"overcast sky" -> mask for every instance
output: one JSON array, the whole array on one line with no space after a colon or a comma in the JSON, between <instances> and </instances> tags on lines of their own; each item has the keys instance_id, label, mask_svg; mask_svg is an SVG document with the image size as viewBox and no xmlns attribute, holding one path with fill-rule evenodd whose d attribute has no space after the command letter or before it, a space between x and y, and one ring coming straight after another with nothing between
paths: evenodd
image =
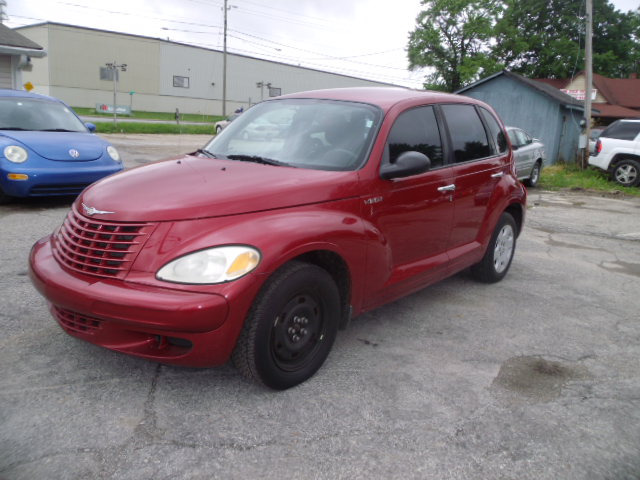
<instances>
[{"instance_id":1,"label":"overcast sky","mask_svg":"<svg viewBox=\"0 0 640 480\"><path fill-rule=\"evenodd\" d=\"M324 70L406 86L421 87L423 74L419 72L408 73L406 51L408 33L415 27L415 20L420 9L420 0L270 0L266 2L258 0L228 0L228 51ZM111 0L107 3L93 0L6 0L8 19L4 24L13 27L49 21L162 38L217 49L223 48L223 0ZM613 4L619 9L625 11L638 7L638 0L614 0Z\"/></svg>"}]
</instances>

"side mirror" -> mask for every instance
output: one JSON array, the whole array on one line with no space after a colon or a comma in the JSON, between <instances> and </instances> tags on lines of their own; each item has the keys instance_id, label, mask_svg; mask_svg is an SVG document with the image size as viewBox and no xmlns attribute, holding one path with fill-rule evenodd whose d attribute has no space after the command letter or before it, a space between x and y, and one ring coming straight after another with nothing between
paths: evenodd
<instances>
[{"instance_id":1,"label":"side mirror","mask_svg":"<svg viewBox=\"0 0 640 480\"><path fill-rule=\"evenodd\" d=\"M91 133L95 133L96 129L96 125L92 123L88 122L86 122L85 125L87 128Z\"/></svg>"},{"instance_id":2,"label":"side mirror","mask_svg":"<svg viewBox=\"0 0 640 480\"><path fill-rule=\"evenodd\" d=\"M388 180L396 178L402 178L423 173L429 170L431 166L431 161L425 154L415 151L408 151L400 154L395 163L389 163L382 166L380 172L381 178Z\"/></svg>"}]
</instances>

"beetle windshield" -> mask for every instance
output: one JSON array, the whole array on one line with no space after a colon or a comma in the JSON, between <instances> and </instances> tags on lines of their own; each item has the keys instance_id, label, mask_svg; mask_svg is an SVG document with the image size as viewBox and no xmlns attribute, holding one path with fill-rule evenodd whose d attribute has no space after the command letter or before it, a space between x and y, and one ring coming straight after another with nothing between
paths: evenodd
<instances>
[{"instance_id":1,"label":"beetle windshield","mask_svg":"<svg viewBox=\"0 0 640 480\"><path fill-rule=\"evenodd\" d=\"M269 163L303 168L327 170L354 170L362 165L373 141L382 115L378 108L365 104L341 101L306 99L284 99L269 101L256 105L240 116L206 146L205 150L219 158L264 160Z\"/></svg>"},{"instance_id":2,"label":"beetle windshield","mask_svg":"<svg viewBox=\"0 0 640 480\"><path fill-rule=\"evenodd\" d=\"M87 132L87 129L80 119L64 104L53 101L31 98L5 97L0 99L0 130L52 131L58 131Z\"/></svg>"}]
</instances>

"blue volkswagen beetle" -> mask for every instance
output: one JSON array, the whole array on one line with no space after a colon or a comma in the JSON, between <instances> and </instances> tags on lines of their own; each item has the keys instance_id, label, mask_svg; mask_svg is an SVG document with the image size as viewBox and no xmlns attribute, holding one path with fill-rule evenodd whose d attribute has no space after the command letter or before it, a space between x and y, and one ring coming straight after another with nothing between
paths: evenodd
<instances>
[{"instance_id":1,"label":"blue volkswagen beetle","mask_svg":"<svg viewBox=\"0 0 640 480\"><path fill-rule=\"evenodd\" d=\"M80 193L85 187L99 179L122 170L122 161L116 149L106 141L94 134L95 126L91 124L84 124L70 107L55 98L21 91L0 89L0 203L14 197L30 197L56 195L75 195Z\"/></svg>"}]
</instances>

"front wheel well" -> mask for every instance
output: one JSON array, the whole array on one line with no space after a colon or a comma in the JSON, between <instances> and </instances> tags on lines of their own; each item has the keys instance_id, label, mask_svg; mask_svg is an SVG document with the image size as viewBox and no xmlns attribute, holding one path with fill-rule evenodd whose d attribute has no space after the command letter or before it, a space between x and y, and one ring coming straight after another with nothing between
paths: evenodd
<instances>
[{"instance_id":1,"label":"front wheel well","mask_svg":"<svg viewBox=\"0 0 640 480\"><path fill-rule=\"evenodd\" d=\"M291 260L300 261L315 265L327 271L330 275L338 288L340 296L341 311L340 328L344 329L350 320L351 312L351 274L347 264L341 256L334 252L326 250L319 250L315 251L307 252L300 256Z\"/></svg>"}]
</instances>

